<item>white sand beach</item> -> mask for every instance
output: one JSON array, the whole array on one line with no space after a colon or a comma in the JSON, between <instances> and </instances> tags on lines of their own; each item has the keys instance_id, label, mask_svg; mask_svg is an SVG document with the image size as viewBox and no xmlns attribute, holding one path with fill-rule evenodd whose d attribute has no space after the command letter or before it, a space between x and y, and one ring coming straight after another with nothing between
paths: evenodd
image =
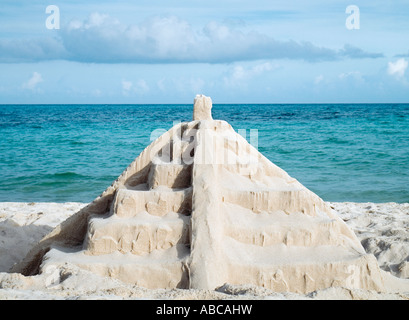
<instances>
[{"instance_id":1,"label":"white sand beach","mask_svg":"<svg viewBox=\"0 0 409 320\"><path fill-rule=\"evenodd\" d=\"M30 277L25 277L19 274L6 273L13 264L21 260L38 241L56 226L86 205L81 203L0 203L0 300L9 299L286 299L409 299L409 291L379 293L369 290L339 288L332 288L311 292L307 294L277 293L261 287L241 285L226 285L214 291L204 290L162 289L150 290L124 283L115 279L102 277L68 264L56 274L55 270L48 270L48 273ZM409 204L385 203L329 203L356 234L367 252L375 255L380 266L384 271L402 279L409 279Z\"/></svg>"}]
</instances>

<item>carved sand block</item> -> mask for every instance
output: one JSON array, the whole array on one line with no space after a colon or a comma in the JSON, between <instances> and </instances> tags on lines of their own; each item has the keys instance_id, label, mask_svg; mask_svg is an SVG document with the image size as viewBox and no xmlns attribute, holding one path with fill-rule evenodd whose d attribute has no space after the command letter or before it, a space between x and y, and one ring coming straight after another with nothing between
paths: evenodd
<instances>
[{"instance_id":1,"label":"carved sand block","mask_svg":"<svg viewBox=\"0 0 409 320\"><path fill-rule=\"evenodd\" d=\"M213 120L211 112L212 106L212 101L210 97L207 97L203 95L197 95L194 100L193 120Z\"/></svg>"},{"instance_id":2,"label":"carved sand block","mask_svg":"<svg viewBox=\"0 0 409 320\"><path fill-rule=\"evenodd\" d=\"M119 218L114 215L107 218L94 217L90 221L84 247L87 254L96 255L109 254L118 251L122 253L132 253L137 255L141 255L149 253L155 250L162 250L170 248L177 244L189 245L189 225L190 217L172 212L161 218L152 216L146 212L142 212L133 218Z\"/></svg>"},{"instance_id":3,"label":"carved sand block","mask_svg":"<svg viewBox=\"0 0 409 320\"><path fill-rule=\"evenodd\" d=\"M191 184L191 179L192 165L180 164L161 164L153 163L152 166L149 177L149 187L152 189L161 186L166 186L170 188L181 189L189 187Z\"/></svg>"}]
</instances>

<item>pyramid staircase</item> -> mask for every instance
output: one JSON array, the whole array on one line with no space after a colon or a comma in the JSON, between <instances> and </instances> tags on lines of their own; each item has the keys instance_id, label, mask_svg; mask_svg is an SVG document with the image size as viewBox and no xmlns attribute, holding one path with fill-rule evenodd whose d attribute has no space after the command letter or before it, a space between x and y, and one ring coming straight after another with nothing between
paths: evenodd
<instances>
[{"instance_id":1,"label":"pyramid staircase","mask_svg":"<svg viewBox=\"0 0 409 320\"><path fill-rule=\"evenodd\" d=\"M263 156L225 122L211 119L211 99L199 95L195 100L194 121L178 124L146 148L141 154L107 190L92 203L59 226L39 243L12 271L30 275L42 272L51 266L59 266L69 262L96 273L148 288L214 289L225 284L252 284L281 292L288 291L304 293L333 286L379 290L383 290L383 280L374 255L367 255L356 236L325 202Z\"/></svg>"}]
</instances>

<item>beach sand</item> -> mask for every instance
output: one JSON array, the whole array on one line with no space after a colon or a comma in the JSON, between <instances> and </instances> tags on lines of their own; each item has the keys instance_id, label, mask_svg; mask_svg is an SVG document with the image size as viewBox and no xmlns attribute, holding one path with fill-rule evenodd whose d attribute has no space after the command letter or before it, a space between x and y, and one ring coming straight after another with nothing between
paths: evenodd
<instances>
[{"instance_id":1,"label":"beach sand","mask_svg":"<svg viewBox=\"0 0 409 320\"><path fill-rule=\"evenodd\" d=\"M285 293L277 293L264 288L244 285L236 286L226 284L214 291L206 290L159 289L150 290L123 283L118 280L101 277L67 263L62 270L48 270L43 274L31 277L25 277L19 274L6 273L14 264L21 260L36 243L56 226L86 205L82 203L15 203L5 202L0 204L0 300L9 299L286 299L409 299L409 292L401 289L387 293L363 290L353 290L342 288L330 288L305 294ZM385 203L329 203L356 234L367 252L374 254L389 283L391 288L401 286L402 282L396 278L409 279L409 204Z\"/></svg>"}]
</instances>

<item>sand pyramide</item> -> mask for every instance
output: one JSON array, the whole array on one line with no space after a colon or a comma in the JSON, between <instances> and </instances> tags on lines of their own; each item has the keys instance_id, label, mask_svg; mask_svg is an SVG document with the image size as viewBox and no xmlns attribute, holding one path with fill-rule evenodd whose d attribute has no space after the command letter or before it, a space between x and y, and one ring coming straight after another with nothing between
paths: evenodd
<instances>
[{"instance_id":1,"label":"sand pyramide","mask_svg":"<svg viewBox=\"0 0 409 320\"><path fill-rule=\"evenodd\" d=\"M266 287L278 291L287 291L304 293L333 286L383 291L383 279L374 256L366 254L357 237L324 201L267 159L254 148L225 121L213 120L211 114L211 98L198 95L195 100L193 121L178 124L147 147L139 156L101 196L59 226L37 244L21 263L14 266L11 271L31 275L43 272L50 266L58 266L68 262L101 275L112 277L147 288L181 288L214 289L225 284L249 284Z\"/></svg>"}]
</instances>

